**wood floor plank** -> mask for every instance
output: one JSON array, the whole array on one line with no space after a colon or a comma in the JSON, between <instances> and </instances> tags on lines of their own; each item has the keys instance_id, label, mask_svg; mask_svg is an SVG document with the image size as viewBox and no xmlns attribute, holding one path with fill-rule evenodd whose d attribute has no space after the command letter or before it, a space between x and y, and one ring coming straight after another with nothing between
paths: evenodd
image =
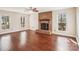
<instances>
[{"instance_id":1,"label":"wood floor plank","mask_svg":"<svg viewBox=\"0 0 79 59\"><path fill-rule=\"evenodd\" d=\"M79 49L78 45L72 42L73 39L75 41L77 39L69 37L68 37L57 35L50 35L39 33L34 32L36 31L32 31L28 30L28 31L17 32L11 33L4 35L2 35L0 36L0 40L1 44L0 45L1 45L0 50L3 51L78 51ZM6 38L9 37L8 36L12 38ZM7 37L5 36L7 35Z\"/></svg>"}]
</instances>

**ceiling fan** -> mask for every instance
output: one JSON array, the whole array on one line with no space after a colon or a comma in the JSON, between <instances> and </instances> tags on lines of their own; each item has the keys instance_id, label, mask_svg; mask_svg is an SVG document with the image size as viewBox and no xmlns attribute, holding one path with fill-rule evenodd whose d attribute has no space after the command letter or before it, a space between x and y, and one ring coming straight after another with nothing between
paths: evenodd
<instances>
[{"instance_id":1,"label":"ceiling fan","mask_svg":"<svg viewBox=\"0 0 79 59\"><path fill-rule=\"evenodd\" d=\"M38 9L34 7L29 7L24 9L26 10L24 11L29 11L38 12Z\"/></svg>"}]
</instances>

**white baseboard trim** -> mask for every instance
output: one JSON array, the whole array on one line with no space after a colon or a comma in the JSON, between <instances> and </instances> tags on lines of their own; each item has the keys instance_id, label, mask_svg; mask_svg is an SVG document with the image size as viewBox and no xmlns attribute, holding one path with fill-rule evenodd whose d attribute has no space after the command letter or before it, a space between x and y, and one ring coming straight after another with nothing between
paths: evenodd
<instances>
[{"instance_id":1,"label":"white baseboard trim","mask_svg":"<svg viewBox=\"0 0 79 59\"><path fill-rule=\"evenodd\" d=\"M56 33L51 33L53 34L62 35L63 36L67 36L76 38L76 35L67 35L63 33L64 34Z\"/></svg>"},{"instance_id":2,"label":"white baseboard trim","mask_svg":"<svg viewBox=\"0 0 79 59\"><path fill-rule=\"evenodd\" d=\"M79 45L79 37L77 36L76 35L76 39L78 43L78 47Z\"/></svg>"},{"instance_id":3,"label":"white baseboard trim","mask_svg":"<svg viewBox=\"0 0 79 59\"><path fill-rule=\"evenodd\" d=\"M12 30L14 31L9 31L0 33L0 35L10 33L22 31L24 30ZM26 30L30 30L28 29L23 29Z\"/></svg>"},{"instance_id":4,"label":"white baseboard trim","mask_svg":"<svg viewBox=\"0 0 79 59\"><path fill-rule=\"evenodd\" d=\"M39 30L37 29L28 29L34 31Z\"/></svg>"}]
</instances>

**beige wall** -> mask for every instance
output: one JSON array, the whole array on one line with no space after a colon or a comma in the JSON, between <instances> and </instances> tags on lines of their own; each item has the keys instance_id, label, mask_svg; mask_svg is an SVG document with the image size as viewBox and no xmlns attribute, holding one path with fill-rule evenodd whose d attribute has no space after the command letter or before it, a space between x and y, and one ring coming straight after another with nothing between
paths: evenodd
<instances>
[{"instance_id":1,"label":"beige wall","mask_svg":"<svg viewBox=\"0 0 79 59\"><path fill-rule=\"evenodd\" d=\"M77 16L76 27L77 25L76 35L78 43L79 45L79 8L77 8L76 11Z\"/></svg>"},{"instance_id":2,"label":"beige wall","mask_svg":"<svg viewBox=\"0 0 79 59\"><path fill-rule=\"evenodd\" d=\"M30 30L37 30L38 28L38 13L32 13L30 16L30 21L29 22L30 26Z\"/></svg>"},{"instance_id":3,"label":"beige wall","mask_svg":"<svg viewBox=\"0 0 79 59\"><path fill-rule=\"evenodd\" d=\"M54 11L53 10L53 14L52 17L53 15L52 26L52 33L64 35L68 36L72 36L75 37L76 33L76 8L69 8L67 9L60 10ZM61 13L66 13L67 17L67 21L66 24L67 22L67 26L66 29L68 30L64 31L59 31L58 28L58 14Z\"/></svg>"},{"instance_id":4,"label":"beige wall","mask_svg":"<svg viewBox=\"0 0 79 59\"><path fill-rule=\"evenodd\" d=\"M28 22L29 18L28 15L23 14L14 12L4 11L0 10L0 16L5 16L3 15L11 17L10 18L10 29L4 30L1 28L1 21L0 23L0 34L13 32L18 31L29 29L29 25L28 27L29 23L29 20ZM25 22L26 20L25 27L23 28L21 28L20 23L20 18L21 16L25 16L26 18L26 19ZM1 20L1 17L0 19Z\"/></svg>"},{"instance_id":5,"label":"beige wall","mask_svg":"<svg viewBox=\"0 0 79 59\"><path fill-rule=\"evenodd\" d=\"M69 8L65 9L57 10L53 11L52 9L53 14L52 17L53 17L52 22L52 33L57 34L69 36L75 37L76 35L76 8ZM58 28L58 14L62 12L62 13L66 13L67 15L67 24L66 31L59 31ZM38 29L38 13L34 13L30 15L30 28L31 30L35 30Z\"/></svg>"},{"instance_id":6,"label":"beige wall","mask_svg":"<svg viewBox=\"0 0 79 59\"><path fill-rule=\"evenodd\" d=\"M51 10L53 11L53 15L52 16L53 16L53 20L52 20L52 33L55 33L56 34L66 35L66 36L75 36L76 35L76 9L74 8L63 9L63 10L56 10L56 11ZM26 15L25 14L15 13L15 12L9 12L9 11L0 11L0 16L2 16L2 15L7 15L10 16L10 29L9 30L3 30L1 29L1 25L0 25L0 34L4 33L15 32L15 31L26 30L26 29L35 30L38 29L38 13L33 13L30 15L30 18ZM58 14L62 12L62 13L66 13L67 14L67 31L65 31L63 32L63 31L58 31ZM26 26L23 28L20 27L20 17L23 15L26 16ZM0 23L1 24L1 23Z\"/></svg>"}]
</instances>

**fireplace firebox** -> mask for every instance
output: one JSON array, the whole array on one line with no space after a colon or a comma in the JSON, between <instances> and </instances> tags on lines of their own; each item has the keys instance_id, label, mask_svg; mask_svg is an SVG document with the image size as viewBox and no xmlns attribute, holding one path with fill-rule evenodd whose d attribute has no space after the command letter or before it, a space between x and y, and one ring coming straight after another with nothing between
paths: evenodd
<instances>
[{"instance_id":1,"label":"fireplace firebox","mask_svg":"<svg viewBox=\"0 0 79 59\"><path fill-rule=\"evenodd\" d=\"M41 21L40 24L40 29L43 30L49 30L49 21Z\"/></svg>"},{"instance_id":2,"label":"fireplace firebox","mask_svg":"<svg viewBox=\"0 0 79 59\"><path fill-rule=\"evenodd\" d=\"M41 29L44 30L49 30L49 24L47 23L41 23Z\"/></svg>"}]
</instances>

